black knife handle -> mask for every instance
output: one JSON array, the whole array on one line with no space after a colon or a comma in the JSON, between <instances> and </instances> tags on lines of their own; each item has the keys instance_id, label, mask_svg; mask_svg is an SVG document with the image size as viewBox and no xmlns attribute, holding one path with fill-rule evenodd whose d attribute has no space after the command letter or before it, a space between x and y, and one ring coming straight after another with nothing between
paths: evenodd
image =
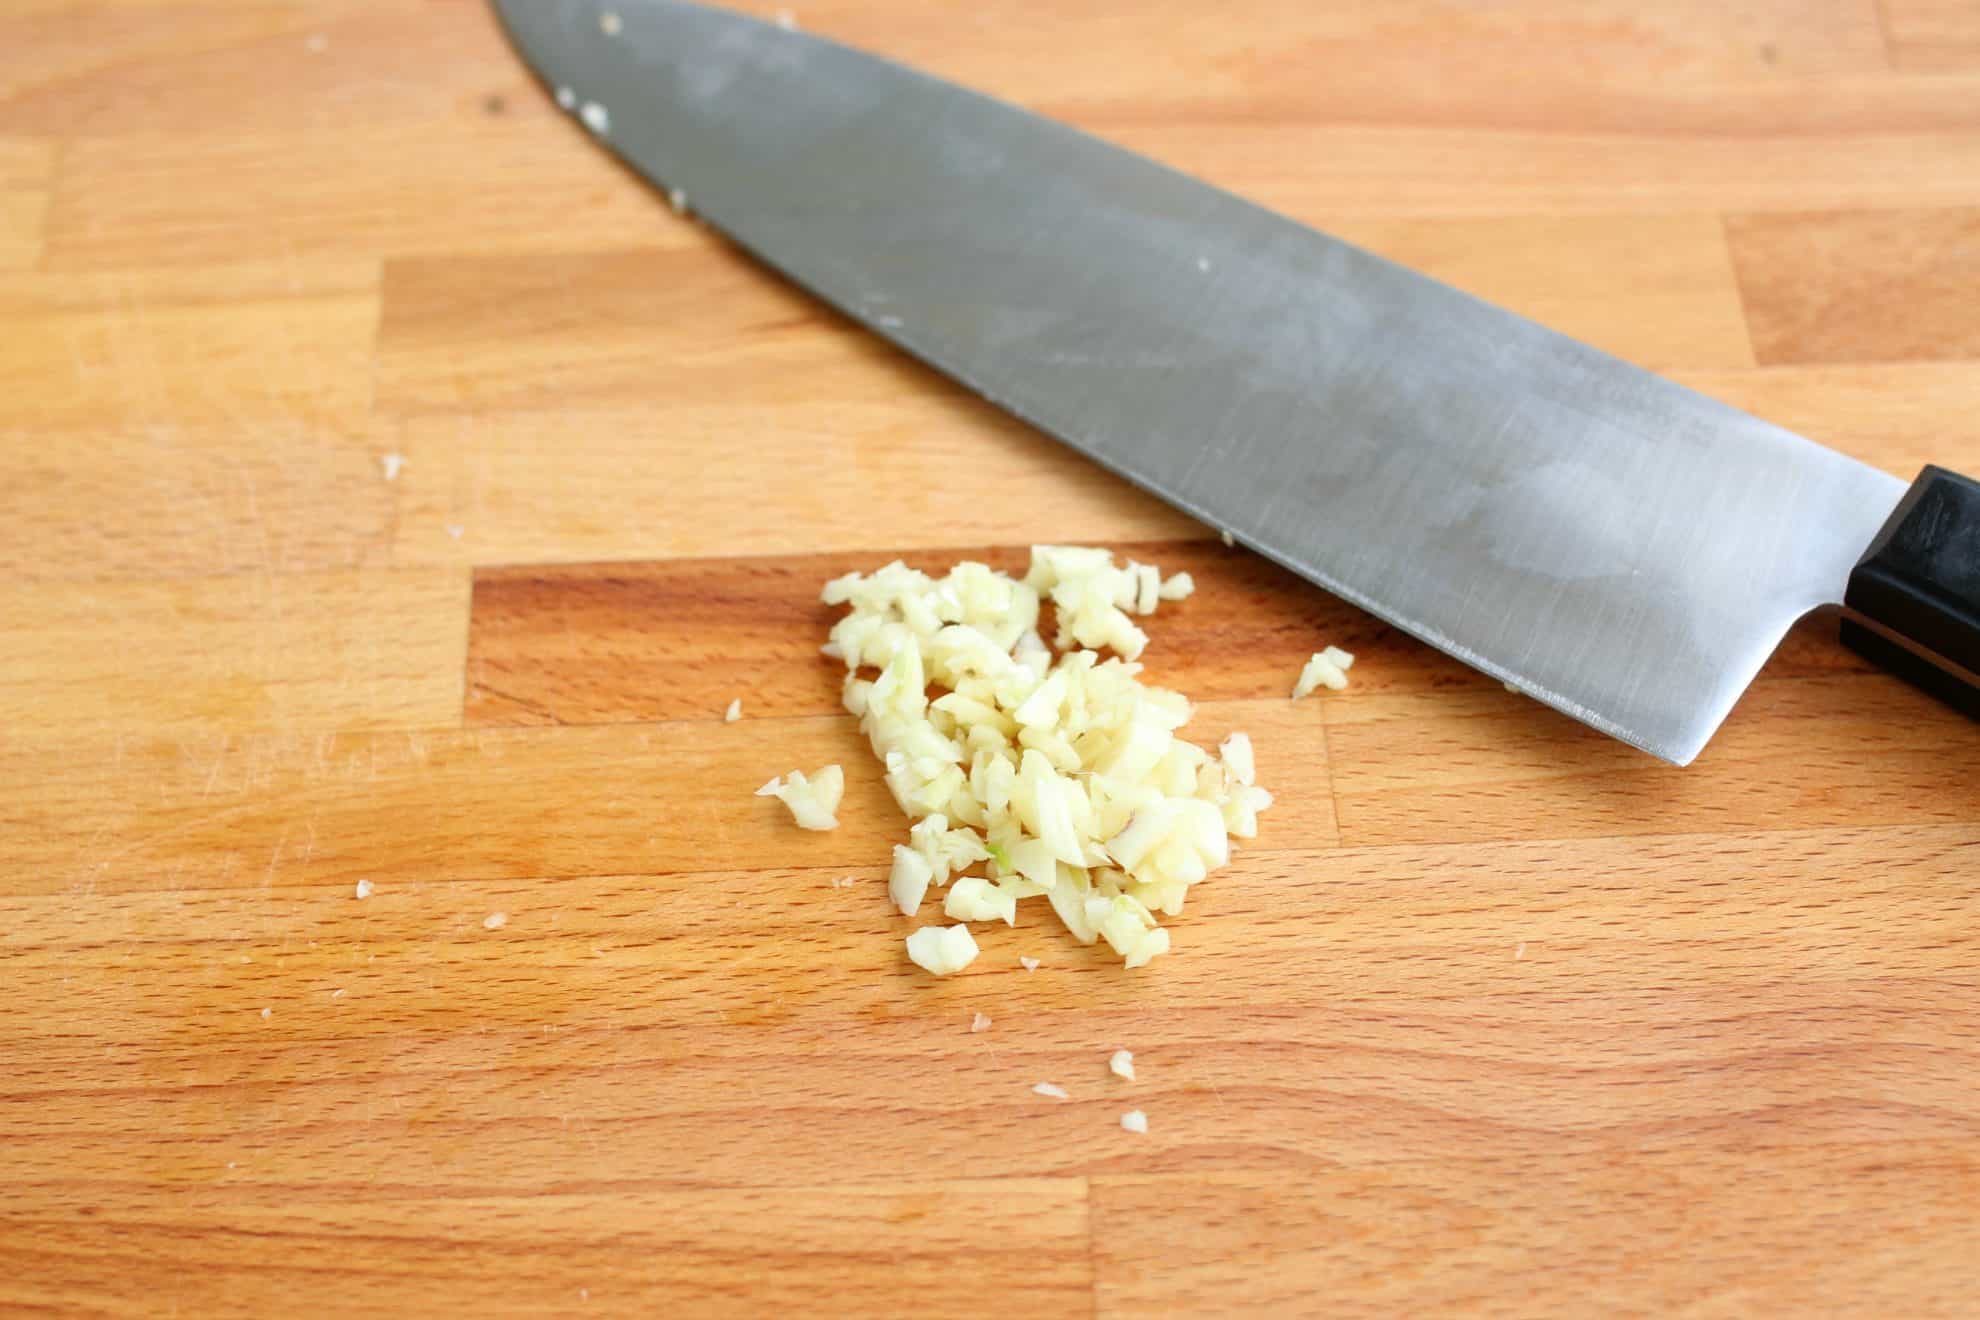
<instances>
[{"instance_id":1,"label":"black knife handle","mask_svg":"<svg viewBox=\"0 0 1980 1320\"><path fill-rule=\"evenodd\" d=\"M1927 466L1872 542L1851 575L1845 598L1842 641L1860 654L1976 718L1980 718L1980 483L1934 466Z\"/></svg>"}]
</instances>

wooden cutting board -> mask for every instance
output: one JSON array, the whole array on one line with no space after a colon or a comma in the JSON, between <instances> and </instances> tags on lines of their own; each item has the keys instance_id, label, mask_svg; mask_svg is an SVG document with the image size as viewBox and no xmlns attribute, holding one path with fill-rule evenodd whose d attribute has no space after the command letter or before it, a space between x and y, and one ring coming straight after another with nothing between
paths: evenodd
<instances>
[{"instance_id":1,"label":"wooden cutting board","mask_svg":"<svg viewBox=\"0 0 1980 1320\"><path fill-rule=\"evenodd\" d=\"M1247 556L981 404L762 274L611 164L529 83L477 0L11 0L0 13L0 709L0 1308L80 1313L1283 1314L1971 1314L1980 1267L1980 731L1801 628L1694 769L1672 770L1555 716ZM824 0L799 21L1065 116L1908 477L1928 458L1980 470L1980 9L1968 0L1462 0L921 4ZM984 554L1014 565L1034 539L1106 543L1196 574L1200 595L1153 620L1152 675L1198 697L1200 738L1246 728L1278 802L1255 844L1190 902L1171 957L1130 975L1029 911L964 975L938 982L909 968L880 882L900 821L835 696L815 587L843 568ZM750 791L772 774L838 761L850 780L840 831L804 835ZM1286 701L1300 659L1330 642L1360 654L1349 691ZM1141 1080L1107 1074L1125 1046Z\"/></svg>"}]
</instances>

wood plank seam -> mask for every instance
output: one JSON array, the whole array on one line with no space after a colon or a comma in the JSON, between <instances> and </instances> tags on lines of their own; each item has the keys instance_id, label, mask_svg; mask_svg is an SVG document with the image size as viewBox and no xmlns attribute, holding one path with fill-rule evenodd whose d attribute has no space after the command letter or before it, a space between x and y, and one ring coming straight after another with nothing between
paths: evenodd
<instances>
[{"instance_id":1,"label":"wood plank seam","mask_svg":"<svg viewBox=\"0 0 1980 1320\"><path fill-rule=\"evenodd\" d=\"M1889 7L1889 0L1873 0L1886 65L1895 72L1899 68L1900 52Z\"/></svg>"},{"instance_id":2,"label":"wood plank seam","mask_svg":"<svg viewBox=\"0 0 1980 1320\"><path fill-rule=\"evenodd\" d=\"M50 163L44 178L41 200L33 243L33 259L26 268L38 273L47 270L50 251L55 199L59 196L66 162L69 155L68 139L57 138L52 146Z\"/></svg>"},{"instance_id":3,"label":"wood plank seam","mask_svg":"<svg viewBox=\"0 0 1980 1320\"><path fill-rule=\"evenodd\" d=\"M1738 309L1745 336L1750 369L1760 370L1757 345L1747 291L1739 276L1737 253L1732 237L1730 215L1722 211L1717 214L1717 227L1727 266L1733 285L1735 303Z\"/></svg>"}]
</instances>

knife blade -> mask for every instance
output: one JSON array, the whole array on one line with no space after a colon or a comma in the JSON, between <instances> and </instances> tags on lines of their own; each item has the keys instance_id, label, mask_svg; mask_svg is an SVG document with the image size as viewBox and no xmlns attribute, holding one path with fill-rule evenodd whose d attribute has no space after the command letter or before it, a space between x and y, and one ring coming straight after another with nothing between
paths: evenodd
<instances>
[{"instance_id":1,"label":"knife blade","mask_svg":"<svg viewBox=\"0 0 1980 1320\"><path fill-rule=\"evenodd\" d=\"M1895 478L1169 168L1023 110L816 36L677 0L494 0L514 44L551 90L612 151L773 269L1011 412L1262 554L1422 640L1594 727L1682 766L1696 757L1790 626L1813 608L1837 604L1872 539L1891 541L1907 488ZM1952 637L1980 617L1980 595L1954 591ZM1957 559L1979 533L1961 526L1940 549ZM1897 647L1915 665L1944 657Z\"/></svg>"}]
</instances>

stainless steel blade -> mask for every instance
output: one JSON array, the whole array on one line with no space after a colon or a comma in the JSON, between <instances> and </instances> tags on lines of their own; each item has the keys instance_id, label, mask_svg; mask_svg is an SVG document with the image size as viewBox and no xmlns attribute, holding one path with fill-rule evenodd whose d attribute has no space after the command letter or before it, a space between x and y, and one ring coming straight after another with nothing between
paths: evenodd
<instances>
[{"instance_id":1,"label":"stainless steel blade","mask_svg":"<svg viewBox=\"0 0 1980 1320\"><path fill-rule=\"evenodd\" d=\"M1840 599L1849 570L1904 491L1896 479L1153 162L1021 110L824 40L674 0L496 0L515 41L544 79L583 111L609 147L774 268L1007 409L1276 561L1437 647L1601 730L1681 765L1697 755L1794 619Z\"/></svg>"}]
</instances>

